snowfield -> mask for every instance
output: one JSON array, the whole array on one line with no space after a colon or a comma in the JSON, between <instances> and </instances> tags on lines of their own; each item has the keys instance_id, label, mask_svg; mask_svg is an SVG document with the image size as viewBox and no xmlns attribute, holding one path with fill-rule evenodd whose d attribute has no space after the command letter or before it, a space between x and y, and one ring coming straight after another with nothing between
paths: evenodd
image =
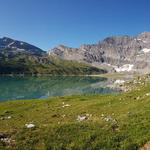
<instances>
[{"instance_id":1,"label":"snowfield","mask_svg":"<svg viewBox=\"0 0 150 150\"><path fill-rule=\"evenodd\" d=\"M120 67L117 67L113 68L117 71L115 72L125 72L125 71L129 72L133 69L134 65L132 64L126 64Z\"/></svg>"},{"instance_id":2,"label":"snowfield","mask_svg":"<svg viewBox=\"0 0 150 150\"><path fill-rule=\"evenodd\" d=\"M150 52L150 49L146 48L145 48L141 50L141 52L148 53Z\"/></svg>"}]
</instances>

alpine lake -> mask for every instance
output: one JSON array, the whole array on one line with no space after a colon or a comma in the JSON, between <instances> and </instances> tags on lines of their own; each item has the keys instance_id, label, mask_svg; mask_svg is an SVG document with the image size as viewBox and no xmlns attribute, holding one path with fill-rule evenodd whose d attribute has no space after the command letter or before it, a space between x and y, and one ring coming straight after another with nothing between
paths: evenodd
<instances>
[{"instance_id":1,"label":"alpine lake","mask_svg":"<svg viewBox=\"0 0 150 150\"><path fill-rule=\"evenodd\" d=\"M38 77L32 76L0 76L0 102L16 100L31 99L42 99L46 98L53 97L68 95L92 94L118 94L122 92L120 90L114 89L109 88L109 85L113 84L115 81L114 79L98 77L80 76L42 76Z\"/></svg>"}]
</instances>

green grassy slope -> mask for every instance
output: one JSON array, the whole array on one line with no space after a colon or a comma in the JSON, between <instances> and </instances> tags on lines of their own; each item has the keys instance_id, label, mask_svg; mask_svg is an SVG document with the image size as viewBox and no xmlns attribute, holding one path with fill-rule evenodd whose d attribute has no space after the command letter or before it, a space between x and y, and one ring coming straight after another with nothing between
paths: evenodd
<instances>
[{"instance_id":1,"label":"green grassy slope","mask_svg":"<svg viewBox=\"0 0 150 150\"><path fill-rule=\"evenodd\" d=\"M60 149L93 150L97 149L110 150L136 150L150 140L150 96L145 94L150 93L150 84L148 84L144 87L138 85L137 82L138 89L133 91L129 93L118 95L79 95L59 97L42 100L35 100L19 101L0 103L0 114L1 118L0 123L0 138L8 138L11 142L4 142L0 141L0 149L14 149L23 150L37 149L41 150ZM76 120L79 114L81 117L86 116L86 119L80 122ZM24 125L30 123L35 124L35 128L28 128ZM62 107L66 104L68 104L71 106ZM13 118L8 119L7 116L11 116ZM144 83L145 82L140 80L140 83Z\"/></svg>"},{"instance_id":2,"label":"green grassy slope","mask_svg":"<svg viewBox=\"0 0 150 150\"><path fill-rule=\"evenodd\" d=\"M0 59L0 74L42 74L61 75L83 75L88 74L86 75L93 74L97 74L106 73L106 71L83 63L79 63L75 61L70 61L61 59L54 57L46 57L28 56L17 56L19 57L12 58L6 59L8 58L2 59Z\"/></svg>"}]
</instances>

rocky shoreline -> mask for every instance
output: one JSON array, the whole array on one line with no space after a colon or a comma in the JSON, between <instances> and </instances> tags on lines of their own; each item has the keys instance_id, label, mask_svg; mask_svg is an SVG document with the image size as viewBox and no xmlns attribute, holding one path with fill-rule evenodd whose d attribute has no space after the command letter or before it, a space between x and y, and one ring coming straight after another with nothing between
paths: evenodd
<instances>
[{"instance_id":1,"label":"rocky shoreline","mask_svg":"<svg viewBox=\"0 0 150 150\"><path fill-rule=\"evenodd\" d=\"M113 85L109 85L109 87L114 89L118 89L125 93L130 92L134 90L139 90L143 87L148 85L150 82L150 74L147 74L142 76L138 76L128 79L119 79L115 81Z\"/></svg>"}]
</instances>

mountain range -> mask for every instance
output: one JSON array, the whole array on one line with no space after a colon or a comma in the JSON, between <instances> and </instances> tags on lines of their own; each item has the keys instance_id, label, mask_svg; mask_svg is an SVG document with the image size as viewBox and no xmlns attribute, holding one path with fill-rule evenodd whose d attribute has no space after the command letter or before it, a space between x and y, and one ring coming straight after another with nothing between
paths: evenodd
<instances>
[{"instance_id":1,"label":"mountain range","mask_svg":"<svg viewBox=\"0 0 150 150\"><path fill-rule=\"evenodd\" d=\"M29 64L41 66L41 68L45 68L41 65L48 65L52 64L57 68L55 61L59 59L61 63L60 68L62 68L64 60L68 66L71 66L72 61L77 63L78 68L81 64L89 67L93 66L93 69L98 68L102 71L101 69L106 70L109 72L118 72L141 73L150 73L150 32L144 32L136 36L112 36L108 37L101 41L96 44L84 44L77 48L73 48L62 45L59 45L49 51L45 51L37 47L32 45L25 42L14 40L10 38L5 37L0 39L0 63L3 64L3 68L8 62L11 64L10 60L11 61L20 63L21 62L29 65Z\"/></svg>"},{"instance_id":2,"label":"mountain range","mask_svg":"<svg viewBox=\"0 0 150 150\"><path fill-rule=\"evenodd\" d=\"M71 48L66 46L60 45L47 52L51 56L56 56L64 59L71 60L76 60L79 62L84 62L96 67L105 69L109 71L110 72L121 72L142 73L149 73L150 71L150 32L144 32L137 36L123 36L119 37L115 36L108 37L101 41L100 41L96 44L89 45L85 44L82 45L78 48Z\"/></svg>"},{"instance_id":3,"label":"mountain range","mask_svg":"<svg viewBox=\"0 0 150 150\"><path fill-rule=\"evenodd\" d=\"M47 52L42 50L39 48L30 44L20 41L15 40L5 37L0 39L0 74L39 74L60 75L86 75L97 74L106 73L106 71L89 65L90 64L80 63L74 60L65 60L58 57L53 56L49 56Z\"/></svg>"}]
</instances>

